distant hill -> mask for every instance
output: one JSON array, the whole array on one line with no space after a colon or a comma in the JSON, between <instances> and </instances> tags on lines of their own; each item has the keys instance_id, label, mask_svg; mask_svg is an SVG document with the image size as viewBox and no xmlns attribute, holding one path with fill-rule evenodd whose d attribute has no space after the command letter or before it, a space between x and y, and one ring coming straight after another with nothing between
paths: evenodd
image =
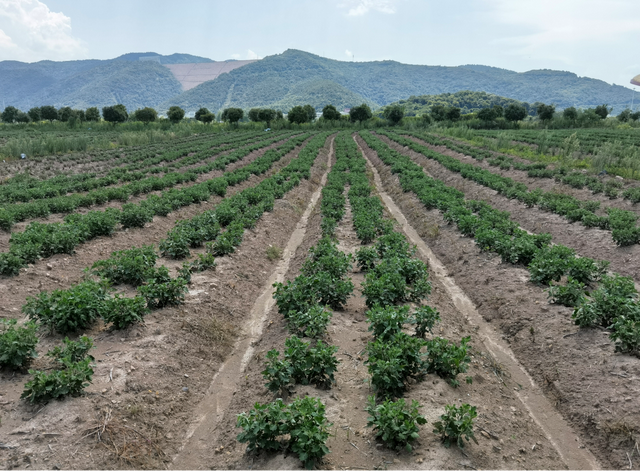
<instances>
[{"instance_id":1,"label":"distant hill","mask_svg":"<svg viewBox=\"0 0 640 471\"><path fill-rule=\"evenodd\" d=\"M534 114L534 107L528 103L483 92L475 92L466 90L454 93L447 93L436 95L430 95L412 96L405 100L401 100L391 104L397 104L403 106L405 110L405 116L420 116L429 112L432 106L437 105L452 106L460 108L463 114L476 112L484 108L492 107L498 105L505 108L511 104L518 104L525 107L528 113Z\"/></svg>"},{"instance_id":2,"label":"distant hill","mask_svg":"<svg viewBox=\"0 0 640 471\"><path fill-rule=\"evenodd\" d=\"M303 99L293 100L301 85L316 80L322 80L327 91L337 89L327 85L330 81L354 94L345 102L345 106L357 105L359 97L376 106L383 106L413 96L452 93L465 90L480 91L529 103L539 102L554 103L560 108L571 106L590 107L605 103L619 110L628 104L630 94L627 88L608 84L599 80L579 77L571 72L538 70L522 73L486 66L471 65L455 67L409 65L391 61L367 62L345 62L328 59L298 50L288 50L281 54L270 56L207 82L165 102L163 106L178 105L192 111L203 105L215 111L230 106L245 108L256 106L271 106L286 109L284 105L305 103ZM318 109L331 102L329 94L318 93L306 101Z\"/></svg>"},{"instance_id":3,"label":"distant hill","mask_svg":"<svg viewBox=\"0 0 640 471\"><path fill-rule=\"evenodd\" d=\"M92 60L59 62L45 61L30 64L14 61L0 61L0 101L26 111L31 107L51 104L57 107L68 106L79 108L123 103L129 110L148 105L164 112L170 105L179 105L191 113L204 106L215 112L232 105L246 109L254 107L272 107L286 111L295 105L309 103L319 110L328 103L341 109L367 102L373 109L414 96L450 94L466 90L477 91L530 103L539 102L554 103L560 108L571 106L592 107L605 103L614 107L614 114L628 105L631 94L627 88L561 71L537 70L521 73L480 65L468 65L456 67L409 65L391 61L365 62L345 62L328 59L298 50L288 50L281 54L270 56L258 61L216 62L206 58L184 54L161 55L153 52L126 54L110 61Z\"/></svg>"}]
</instances>

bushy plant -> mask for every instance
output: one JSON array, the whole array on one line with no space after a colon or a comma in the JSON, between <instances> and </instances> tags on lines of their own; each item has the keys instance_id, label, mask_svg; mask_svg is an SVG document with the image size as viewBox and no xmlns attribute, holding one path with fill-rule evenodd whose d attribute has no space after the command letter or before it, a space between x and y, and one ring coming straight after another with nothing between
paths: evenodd
<instances>
[{"instance_id":1,"label":"bushy plant","mask_svg":"<svg viewBox=\"0 0 640 471\"><path fill-rule=\"evenodd\" d=\"M170 276L166 267L162 266L150 272L144 285L139 287L138 292L146 299L148 309L159 309L169 305L176 305L181 304L184 300L184 296L187 289L187 281L180 277L173 279Z\"/></svg>"},{"instance_id":2,"label":"bushy plant","mask_svg":"<svg viewBox=\"0 0 640 471\"><path fill-rule=\"evenodd\" d=\"M153 246L141 246L143 247L113 252L110 258L105 260L99 260L93 264L92 269L94 273L107 279L113 284L129 284L133 286L139 286L145 281L148 271L156 266L157 255Z\"/></svg>"},{"instance_id":3,"label":"bushy plant","mask_svg":"<svg viewBox=\"0 0 640 471\"><path fill-rule=\"evenodd\" d=\"M419 414L419 405L418 401L413 400L410 405L405 403L404 399L399 399L395 402L386 400L380 404L376 405L375 396L369 396L366 410L369 414L367 426L373 426L376 437L381 439L390 448L396 450L406 449L408 452L412 451L412 443L419 438L418 429L418 425L423 425L427 423L426 419Z\"/></svg>"},{"instance_id":4,"label":"bushy plant","mask_svg":"<svg viewBox=\"0 0 640 471\"><path fill-rule=\"evenodd\" d=\"M116 295L108 301L108 308L102 316L106 324L113 324L113 328L119 330L124 329L133 324L143 322L145 315L150 311L147 307L147 300L143 297L139 295L132 298Z\"/></svg>"},{"instance_id":5,"label":"bushy plant","mask_svg":"<svg viewBox=\"0 0 640 471\"><path fill-rule=\"evenodd\" d=\"M434 423L434 433L440 436L445 447L449 448L451 444L457 444L461 449L465 446L464 438L467 442L471 439L477 444L473 429L473 422L477 415L476 407L468 404L463 404L458 407L454 405L445 405L445 414L439 416L441 420Z\"/></svg>"},{"instance_id":6,"label":"bushy plant","mask_svg":"<svg viewBox=\"0 0 640 471\"><path fill-rule=\"evenodd\" d=\"M169 233L167 238L160 241L159 248L162 256L173 259L182 259L188 257L190 254L189 243L189 239L183 231L176 231L174 230Z\"/></svg>"},{"instance_id":7,"label":"bushy plant","mask_svg":"<svg viewBox=\"0 0 640 471\"><path fill-rule=\"evenodd\" d=\"M632 278L615 274L610 276L606 274L602 279L600 285L596 290L592 292L590 298L583 298L580 303L574 310L572 317L577 325L584 327L600 326L607 327L618 317L632 318L637 306L638 295Z\"/></svg>"},{"instance_id":8,"label":"bushy plant","mask_svg":"<svg viewBox=\"0 0 640 471\"><path fill-rule=\"evenodd\" d=\"M50 293L43 291L36 297L28 297L26 303L21 310L30 318L51 329L63 334L88 328L99 317L105 314L107 308L108 286L105 282L97 282L88 280L78 284L66 290L55 290Z\"/></svg>"},{"instance_id":9,"label":"bushy plant","mask_svg":"<svg viewBox=\"0 0 640 471\"><path fill-rule=\"evenodd\" d=\"M429 306L419 306L416 310L413 315L416 326L415 329L415 337L424 338L427 332L431 333L436 322L441 320L439 312L436 309Z\"/></svg>"},{"instance_id":10,"label":"bushy plant","mask_svg":"<svg viewBox=\"0 0 640 471\"><path fill-rule=\"evenodd\" d=\"M637 304L624 316L620 316L614 319L611 329L610 337L615 343L615 348L616 352L634 354L640 357L640 309Z\"/></svg>"},{"instance_id":11,"label":"bushy plant","mask_svg":"<svg viewBox=\"0 0 640 471\"><path fill-rule=\"evenodd\" d=\"M0 366L8 366L12 368L18 368L22 367L37 356L36 347L38 340L35 333L37 328L36 324L32 322L28 322L18 328L16 319L0 319Z\"/></svg>"},{"instance_id":12,"label":"bushy plant","mask_svg":"<svg viewBox=\"0 0 640 471\"><path fill-rule=\"evenodd\" d=\"M211 254L208 253L204 254L198 254L195 260L191 262L191 272L201 272L206 270L210 268L215 268L216 266L215 257Z\"/></svg>"},{"instance_id":13,"label":"bushy plant","mask_svg":"<svg viewBox=\"0 0 640 471\"><path fill-rule=\"evenodd\" d=\"M122 206L122 212L120 216L120 221L123 228L127 228L144 227L145 223L153 221L153 212L149 209L141 205L137 205L132 203L127 203Z\"/></svg>"},{"instance_id":14,"label":"bushy plant","mask_svg":"<svg viewBox=\"0 0 640 471\"><path fill-rule=\"evenodd\" d=\"M371 384L379 395L386 398L401 396L405 389L405 380L410 377L416 379L422 377L425 370L423 356L420 350L426 344L424 340L406 335L401 332L387 340L379 339L369 343L367 347L368 358L365 362L368 366L368 371L371 376Z\"/></svg>"},{"instance_id":15,"label":"bushy plant","mask_svg":"<svg viewBox=\"0 0 640 471\"><path fill-rule=\"evenodd\" d=\"M570 307L574 307L578 305L584 296L586 287L584 284L574 279L570 276L568 276L566 285L552 285L548 291L548 298L554 303Z\"/></svg>"},{"instance_id":16,"label":"bushy plant","mask_svg":"<svg viewBox=\"0 0 640 471\"><path fill-rule=\"evenodd\" d=\"M369 323L368 331L371 331L376 339L387 340L394 336L402 330L404 324L409 323L411 319L409 314L410 306L392 306L382 307L378 305L367 311L366 316Z\"/></svg>"},{"instance_id":17,"label":"bushy plant","mask_svg":"<svg viewBox=\"0 0 640 471\"><path fill-rule=\"evenodd\" d=\"M452 386L456 387L460 384L456 379L457 374L466 373L470 359L468 352L468 343L471 337L466 337L462 339L459 347L452 343L446 339L439 337L435 337L434 339L426 341L427 353L425 362L426 370L430 373L435 373L442 378L447 379Z\"/></svg>"},{"instance_id":18,"label":"bushy plant","mask_svg":"<svg viewBox=\"0 0 640 471\"><path fill-rule=\"evenodd\" d=\"M287 325L290 333L293 334L315 339L322 337L326 333L326 329L332 316L332 312L320 305L315 305L305 311L289 311L287 318Z\"/></svg>"},{"instance_id":19,"label":"bushy plant","mask_svg":"<svg viewBox=\"0 0 640 471\"><path fill-rule=\"evenodd\" d=\"M573 263L575 257L575 253L572 249L559 245L546 247L537 253L528 267L530 274L530 280L536 283L547 285L552 281L560 281L561 277L568 272Z\"/></svg>"},{"instance_id":20,"label":"bushy plant","mask_svg":"<svg viewBox=\"0 0 640 471\"><path fill-rule=\"evenodd\" d=\"M79 362L88 357L92 362L95 358L87 353L93 348L93 339L86 336L82 336L77 341L69 340L67 336L63 341L64 347L57 346L53 349L47 352L47 356L53 358L57 362L64 367L66 364Z\"/></svg>"},{"instance_id":21,"label":"bushy plant","mask_svg":"<svg viewBox=\"0 0 640 471\"><path fill-rule=\"evenodd\" d=\"M375 265L376 261L378 261L378 253L375 247L363 247L356 251L355 258L358 266L362 271L366 271L372 269Z\"/></svg>"},{"instance_id":22,"label":"bushy plant","mask_svg":"<svg viewBox=\"0 0 640 471\"><path fill-rule=\"evenodd\" d=\"M290 361L279 359L279 352L276 350L267 351L267 361L265 370L261 371L263 376L267 382L265 385L271 392L280 394L284 397L289 394L293 381L293 373L294 371Z\"/></svg>"},{"instance_id":23,"label":"bushy plant","mask_svg":"<svg viewBox=\"0 0 640 471\"><path fill-rule=\"evenodd\" d=\"M85 358L86 359L76 362L65 361L63 369L48 372L42 371L28 370L34 376L32 380L26 383L21 398L26 399L31 402L42 402L63 397L68 395L75 396L80 394L91 382L93 374L93 370L90 365L92 360L89 356Z\"/></svg>"},{"instance_id":24,"label":"bushy plant","mask_svg":"<svg viewBox=\"0 0 640 471\"><path fill-rule=\"evenodd\" d=\"M327 422L325 414L325 406L319 399L308 397L298 398L287 406L280 398L269 404L263 405L256 403L250 412L239 414L237 420L237 426L244 430L236 437L240 443L248 443L247 451L260 450L276 451L282 448L289 448L296 453L307 469L313 469L318 461L330 451L326 446L326 441L330 435L329 428L332 424ZM288 435L290 440L278 441Z\"/></svg>"}]
</instances>

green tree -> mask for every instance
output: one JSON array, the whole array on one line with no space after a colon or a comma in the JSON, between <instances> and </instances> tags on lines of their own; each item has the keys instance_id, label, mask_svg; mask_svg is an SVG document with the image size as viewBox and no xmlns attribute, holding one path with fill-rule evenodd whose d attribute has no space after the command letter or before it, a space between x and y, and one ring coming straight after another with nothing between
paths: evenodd
<instances>
[{"instance_id":1,"label":"green tree","mask_svg":"<svg viewBox=\"0 0 640 471\"><path fill-rule=\"evenodd\" d=\"M460 119L461 115L461 109L457 107L449 107L446 112L446 119L450 120L451 121L457 121Z\"/></svg>"},{"instance_id":2,"label":"green tree","mask_svg":"<svg viewBox=\"0 0 640 471\"><path fill-rule=\"evenodd\" d=\"M303 106L294 106L289 112L287 116L289 122L299 124L309 122L309 115L307 111Z\"/></svg>"},{"instance_id":3,"label":"green tree","mask_svg":"<svg viewBox=\"0 0 640 471\"><path fill-rule=\"evenodd\" d=\"M316 111L314 107L309 104L307 104L303 106L303 108L307 114L308 118L308 122L312 122L315 120L316 116Z\"/></svg>"},{"instance_id":4,"label":"green tree","mask_svg":"<svg viewBox=\"0 0 640 471\"><path fill-rule=\"evenodd\" d=\"M244 111L239 108L228 108L222 111L221 121L227 121L234 124L241 120L244 116Z\"/></svg>"},{"instance_id":5,"label":"green tree","mask_svg":"<svg viewBox=\"0 0 640 471\"><path fill-rule=\"evenodd\" d=\"M606 119L606 118L612 109L613 108L608 108L606 104L602 104L604 105L598 105L595 109L595 113L602 119Z\"/></svg>"},{"instance_id":6,"label":"green tree","mask_svg":"<svg viewBox=\"0 0 640 471\"><path fill-rule=\"evenodd\" d=\"M102 110L103 119L108 122L112 123L114 126L119 123L125 122L128 118L128 114L125 106L121 104L111 106L103 107Z\"/></svg>"},{"instance_id":7,"label":"green tree","mask_svg":"<svg viewBox=\"0 0 640 471\"><path fill-rule=\"evenodd\" d=\"M394 125L396 125L403 119L404 115L404 107L400 105L392 105L385 107L383 114L385 118Z\"/></svg>"},{"instance_id":8,"label":"green tree","mask_svg":"<svg viewBox=\"0 0 640 471\"><path fill-rule=\"evenodd\" d=\"M98 122L100 119L100 115L99 111L97 107L91 107L87 109L85 113L85 117L86 121L94 122Z\"/></svg>"},{"instance_id":9,"label":"green tree","mask_svg":"<svg viewBox=\"0 0 640 471\"><path fill-rule=\"evenodd\" d=\"M485 122L489 122L495 120L497 117L496 111L492 108L484 108L477 112L477 117L481 120Z\"/></svg>"},{"instance_id":10,"label":"green tree","mask_svg":"<svg viewBox=\"0 0 640 471\"><path fill-rule=\"evenodd\" d=\"M50 105L45 105L40 108L41 112L41 118L45 120L49 120L51 122L58 119L58 112L56 108Z\"/></svg>"},{"instance_id":11,"label":"green tree","mask_svg":"<svg viewBox=\"0 0 640 471\"><path fill-rule=\"evenodd\" d=\"M359 106L354 107L350 109L349 115L352 122L357 122L355 121L362 122L368 120L372 118L372 112L369 106L365 102Z\"/></svg>"},{"instance_id":12,"label":"green tree","mask_svg":"<svg viewBox=\"0 0 640 471\"><path fill-rule=\"evenodd\" d=\"M538 116L543 122L547 122L552 119L555 112L555 105L548 105L541 103L537 106L536 111Z\"/></svg>"},{"instance_id":13,"label":"green tree","mask_svg":"<svg viewBox=\"0 0 640 471\"><path fill-rule=\"evenodd\" d=\"M631 110L627 108L628 109L623 110L617 117L618 120L622 122L626 122L630 120L631 118Z\"/></svg>"},{"instance_id":14,"label":"green tree","mask_svg":"<svg viewBox=\"0 0 640 471\"><path fill-rule=\"evenodd\" d=\"M171 106L168 111L167 114L168 119L174 124L178 123L183 119L185 115L185 110L178 106Z\"/></svg>"},{"instance_id":15,"label":"green tree","mask_svg":"<svg viewBox=\"0 0 640 471\"><path fill-rule=\"evenodd\" d=\"M322 115L323 119L330 121L339 120L341 116L340 112L338 111L334 105L327 105L323 108Z\"/></svg>"},{"instance_id":16,"label":"green tree","mask_svg":"<svg viewBox=\"0 0 640 471\"><path fill-rule=\"evenodd\" d=\"M563 118L567 120L574 121L578 118L578 112L576 108L572 106L572 107L565 108L563 111Z\"/></svg>"},{"instance_id":17,"label":"green tree","mask_svg":"<svg viewBox=\"0 0 640 471\"><path fill-rule=\"evenodd\" d=\"M32 122L37 122L41 120L41 109L38 107L33 107L27 112Z\"/></svg>"},{"instance_id":18,"label":"green tree","mask_svg":"<svg viewBox=\"0 0 640 471\"><path fill-rule=\"evenodd\" d=\"M19 111L18 109L12 106L7 106L2 113L1 116L2 121L6 123L12 123L15 121Z\"/></svg>"},{"instance_id":19,"label":"green tree","mask_svg":"<svg viewBox=\"0 0 640 471\"><path fill-rule=\"evenodd\" d=\"M251 122L257 122L261 121L260 117L259 117L261 110L260 108L251 108L248 113L248 117Z\"/></svg>"},{"instance_id":20,"label":"green tree","mask_svg":"<svg viewBox=\"0 0 640 471\"><path fill-rule=\"evenodd\" d=\"M508 105L504 112L504 116L507 121L516 122L524 119L527 115L527 111L525 107L521 105L516 104L512 104Z\"/></svg>"},{"instance_id":21,"label":"green tree","mask_svg":"<svg viewBox=\"0 0 640 471\"><path fill-rule=\"evenodd\" d=\"M267 127L270 127L270 123L275 119L277 114L275 109L268 109L264 108L266 109L260 109L259 112L258 116L259 120L266 123Z\"/></svg>"},{"instance_id":22,"label":"green tree","mask_svg":"<svg viewBox=\"0 0 640 471\"><path fill-rule=\"evenodd\" d=\"M215 117L207 108L203 107L201 107L195 114L195 119L201 122L205 123L209 123L213 121Z\"/></svg>"},{"instance_id":23,"label":"green tree","mask_svg":"<svg viewBox=\"0 0 640 471\"><path fill-rule=\"evenodd\" d=\"M431 107L431 115L434 121L438 122L446 120L446 109L444 105L436 104Z\"/></svg>"},{"instance_id":24,"label":"green tree","mask_svg":"<svg viewBox=\"0 0 640 471\"><path fill-rule=\"evenodd\" d=\"M422 122L424 125L428 125L431 124L432 120L431 116L427 113L424 113L420 118Z\"/></svg>"},{"instance_id":25,"label":"green tree","mask_svg":"<svg viewBox=\"0 0 640 471\"><path fill-rule=\"evenodd\" d=\"M636 111L636 112L630 114L630 119L634 121L638 121L640 118L640 111Z\"/></svg>"},{"instance_id":26,"label":"green tree","mask_svg":"<svg viewBox=\"0 0 640 471\"><path fill-rule=\"evenodd\" d=\"M73 115L73 111L69 106L61 108L58 111L58 120L64 122L68 122L72 115Z\"/></svg>"},{"instance_id":27,"label":"green tree","mask_svg":"<svg viewBox=\"0 0 640 471\"><path fill-rule=\"evenodd\" d=\"M21 111L18 111L15 118L16 122L21 123L27 123L31 120L30 119L28 114Z\"/></svg>"},{"instance_id":28,"label":"green tree","mask_svg":"<svg viewBox=\"0 0 640 471\"><path fill-rule=\"evenodd\" d=\"M146 124L156 121L158 116L157 112L154 108L146 107L145 108L136 110L133 114L135 119L142 122Z\"/></svg>"},{"instance_id":29,"label":"green tree","mask_svg":"<svg viewBox=\"0 0 640 471\"><path fill-rule=\"evenodd\" d=\"M502 106L498 105L494 105L492 109L493 109L497 119L499 117L504 117L504 109Z\"/></svg>"},{"instance_id":30,"label":"green tree","mask_svg":"<svg viewBox=\"0 0 640 471\"><path fill-rule=\"evenodd\" d=\"M77 109L73 110L73 117L79 121L81 122L85 122L86 120L86 114L84 110L80 109Z\"/></svg>"}]
</instances>

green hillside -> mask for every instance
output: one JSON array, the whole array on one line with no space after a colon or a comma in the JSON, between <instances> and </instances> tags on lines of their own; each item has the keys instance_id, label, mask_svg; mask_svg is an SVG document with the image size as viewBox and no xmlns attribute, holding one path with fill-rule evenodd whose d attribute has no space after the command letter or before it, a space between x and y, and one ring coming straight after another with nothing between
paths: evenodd
<instances>
[{"instance_id":1,"label":"green hillside","mask_svg":"<svg viewBox=\"0 0 640 471\"><path fill-rule=\"evenodd\" d=\"M287 50L282 54L270 56L200 85L164 103L164 110L172 105L179 105L192 112L202 105L214 110L232 105L243 108L274 106L286 99L286 103L305 104L304 100L292 101L296 87L312 80L321 80L325 83L332 82L362 97L370 103L381 106L413 96L452 93L465 90L481 91L530 103L539 102L554 103L560 108L571 106L591 107L606 103L618 110L627 106L630 97L629 88L611 85L599 80L579 77L569 72L542 70L520 73L492 67L471 65L454 67L409 65L391 61L367 62L346 62L331 60L298 50ZM317 109L330 102L329 96L316 95L313 104ZM325 86L327 90L336 89Z\"/></svg>"},{"instance_id":2,"label":"green hillside","mask_svg":"<svg viewBox=\"0 0 640 471\"><path fill-rule=\"evenodd\" d=\"M472 113L484 108L492 107L498 105L505 108L511 104L518 104L524 106L527 111L533 112L532 106L528 103L483 92L475 92L466 90L454 93L447 93L436 95L430 95L412 96L405 100L400 100L394 103L404 107L406 116L420 116L429 112L432 106L436 105L451 106L461 108L463 114Z\"/></svg>"}]
</instances>

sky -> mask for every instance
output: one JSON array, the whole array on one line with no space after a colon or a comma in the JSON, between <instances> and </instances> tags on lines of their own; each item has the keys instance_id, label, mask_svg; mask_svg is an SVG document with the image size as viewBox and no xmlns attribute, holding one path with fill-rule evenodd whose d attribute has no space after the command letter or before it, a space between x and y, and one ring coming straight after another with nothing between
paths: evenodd
<instances>
[{"instance_id":1,"label":"sky","mask_svg":"<svg viewBox=\"0 0 640 471\"><path fill-rule=\"evenodd\" d=\"M0 60L38 61L45 60L110 59L129 52L187 53L217 60L261 58L291 49L299 49L333 59L348 61L392 60L413 64L454 66L468 64L488 65L522 72L535 69L564 70L632 88L629 80L640 72L640 0L417 0L181 0L0 0Z\"/></svg>"}]
</instances>

